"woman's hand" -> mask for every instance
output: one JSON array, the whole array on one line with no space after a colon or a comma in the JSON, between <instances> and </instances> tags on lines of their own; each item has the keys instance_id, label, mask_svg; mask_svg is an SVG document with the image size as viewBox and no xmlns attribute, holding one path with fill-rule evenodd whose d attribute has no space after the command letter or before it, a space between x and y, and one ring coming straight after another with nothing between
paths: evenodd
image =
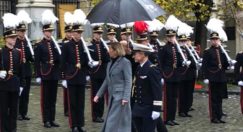
<instances>
[{"instance_id":1,"label":"woman's hand","mask_svg":"<svg viewBox=\"0 0 243 132\"><path fill-rule=\"evenodd\" d=\"M96 95L93 100L96 104L97 103L99 99L98 95L97 97Z\"/></svg>"},{"instance_id":2,"label":"woman's hand","mask_svg":"<svg viewBox=\"0 0 243 132\"><path fill-rule=\"evenodd\" d=\"M122 100L122 105L124 105L128 104L128 101L126 100Z\"/></svg>"}]
</instances>

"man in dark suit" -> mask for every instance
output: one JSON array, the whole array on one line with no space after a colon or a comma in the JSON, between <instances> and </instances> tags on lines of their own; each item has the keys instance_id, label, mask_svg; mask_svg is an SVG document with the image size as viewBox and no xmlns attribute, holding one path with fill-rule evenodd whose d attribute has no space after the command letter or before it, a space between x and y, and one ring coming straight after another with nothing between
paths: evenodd
<instances>
[{"instance_id":1,"label":"man in dark suit","mask_svg":"<svg viewBox=\"0 0 243 132\"><path fill-rule=\"evenodd\" d=\"M16 41L17 35L15 30L15 26L10 28L7 24L10 24L7 22L15 21L11 18L8 19L8 18L7 14L3 16L4 20L4 24L5 28L3 34L5 42L5 46L1 49L0 50L0 131L3 132L16 132L17 130L17 123L18 105L20 89L23 89L24 85L24 79L23 81L24 74L22 62L21 51L14 48Z\"/></svg>"},{"instance_id":2,"label":"man in dark suit","mask_svg":"<svg viewBox=\"0 0 243 132\"><path fill-rule=\"evenodd\" d=\"M95 61L99 61L99 65L97 67L91 68L89 70L90 75L91 79L91 88L92 92L91 97L92 109L92 118L93 122L101 123L105 120L102 119L104 111L104 98L100 98L99 102L98 103L94 103L92 100L94 98L102 84L104 80L106 75L106 71L107 63L109 62L110 58L107 50L101 40L103 29L101 26L94 26L93 29L93 40L90 42L93 44L88 47L90 51L91 56Z\"/></svg>"},{"instance_id":3,"label":"man in dark suit","mask_svg":"<svg viewBox=\"0 0 243 132\"><path fill-rule=\"evenodd\" d=\"M223 87L227 87L227 80L226 76L225 71L229 65L226 56L222 51L220 48L220 44L221 44L219 37L219 33L217 32L212 32L210 35L210 39L211 47L207 49L204 51L203 56L202 69L205 80L203 81L207 84L209 84L209 106L210 118L212 123L224 123L226 122L221 119L223 114L222 109L222 100L223 98L222 93Z\"/></svg>"},{"instance_id":4,"label":"man in dark suit","mask_svg":"<svg viewBox=\"0 0 243 132\"><path fill-rule=\"evenodd\" d=\"M32 49L33 50L27 43L28 43L25 37L26 30L26 26L25 23L20 23L16 28L18 36L16 41L15 48L21 50L23 63L24 69L24 77L26 85L25 86L20 96L19 105L19 115L18 120L30 120L30 119L27 115L28 111L29 97L30 88L31 84L31 77L32 75L31 62L34 62L33 57L30 50Z\"/></svg>"},{"instance_id":5,"label":"man in dark suit","mask_svg":"<svg viewBox=\"0 0 243 132\"><path fill-rule=\"evenodd\" d=\"M156 125L156 121L160 116L162 101L162 88L160 72L157 67L150 62L148 58L149 53L151 52L152 48L142 45L140 47L138 43L138 46L134 45L133 46L135 53L134 58L136 62L139 62L139 65L137 69L136 76L135 85L133 86L132 95L133 106L132 109L132 115L135 126L138 132L154 132L155 130Z\"/></svg>"},{"instance_id":6,"label":"man in dark suit","mask_svg":"<svg viewBox=\"0 0 243 132\"><path fill-rule=\"evenodd\" d=\"M52 24L45 24L42 29L43 31L44 37L41 41L36 44L35 53L35 60L36 78L37 76L36 81L37 83L41 83L41 108L44 127L48 128L55 127L59 127L59 126L55 121L56 103L57 93L58 81L60 78L60 72L61 56L61 52L59 51L57 46L52 39L52 33L54 29Z\"/></svg>"},{"instance_id":7,"label":"man in dark suit","mask_svg":"<svg viewBox=\"0 0 243 132\"><path fill-rule=\"evenodd\" d=\"M235 65L234 74L235 72L236 80L237 84L241 87L240 96L241 114L242 113L243 115L243 70L242 72L243 68L243 53L242 51L240 52L236 55L236 59L237 63Z\"/></svg>"}]
</instances>

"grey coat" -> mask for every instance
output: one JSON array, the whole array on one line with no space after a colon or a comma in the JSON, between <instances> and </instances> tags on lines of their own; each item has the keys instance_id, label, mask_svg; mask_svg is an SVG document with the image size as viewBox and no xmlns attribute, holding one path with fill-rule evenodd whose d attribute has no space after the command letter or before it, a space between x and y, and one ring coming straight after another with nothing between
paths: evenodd
<instances>
[{"instance_id":1,"label":"grey coat","mask_svg":"<svg viewBox=\"0 0 243 132\"><path fill-rule=\"evenodd\" d=\"M131 132L131 115L130 98L132 83L132 75L131 64L129 60L128 60L124 57L119 57L113 65L111 66L112 62L108 62L106 73L106 77L100 89L97 94L98 98L99 97L103 96L104 92L108 89L109 101L108 112L105 121L103 125L102 132ZM123 99L128 101L129 103L123 106L122 105L122 101Z\"/></svg>"}]
</instances>

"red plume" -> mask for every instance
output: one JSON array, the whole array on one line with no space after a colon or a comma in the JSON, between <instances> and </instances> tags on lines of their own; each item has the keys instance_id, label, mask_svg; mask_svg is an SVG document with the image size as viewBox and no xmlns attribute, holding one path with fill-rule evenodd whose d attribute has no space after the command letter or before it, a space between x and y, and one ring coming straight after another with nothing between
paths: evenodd
<instances>
[{"instance_id":1,"label":"red plume","mask_svg":"<svg viewBox=\"0 0 243 132\"><path fill-rule=\"evenodd\" d=\"M148 31L148 24L143 21L136 21L134 24L134 29L137 34L140 35Z\"/></svg>"}]
</instances>

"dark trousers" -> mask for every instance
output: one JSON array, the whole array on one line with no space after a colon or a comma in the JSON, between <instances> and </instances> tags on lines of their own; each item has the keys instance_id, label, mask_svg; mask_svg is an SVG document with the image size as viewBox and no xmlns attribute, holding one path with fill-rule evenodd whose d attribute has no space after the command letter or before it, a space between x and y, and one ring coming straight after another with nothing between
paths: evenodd
<instances>
[{"instance_id":1,"label":"dark trousers","mask_svg":"<svg viewBox=\"0 0 243 132\"><path fill-rule=\"evenodd\" d=\"M63 86L63 100L64 110L64 114L65 116L68 112L68 99L67 88L64 88Z\"/></svg>"},{"instance_id":2,"label":"dark trousers","mask_svg":"<svg viewBox=\"0 0 243 132\"><path fill-rule=\"evenodd\" d=\"M44 123L46 122L50 122L55 121L56 104L57 92L57 90L58 80L44 80L42 81L41 94L41 105L43 121Z\"/></svg>"},{"instance_id":3,"label":"dark trousers","mask_svg":"<svg viewBox=\"0 0 243 132\"><path fill-rule=\"evenodd\" d=\"M145 118L147 117L133 117L133 119L136 129L137 132L155 132L156 122L156 120L152 120L152 118L150 117Z\"/></svg>"},{"instance_id":4,"label":"dark trousers","mask_svg":"<svg viewBox=\"0 0 243 132\"><path fill-rule=\"evenodd\" d=\"M168 132L168 131L165 125L164 124L164 123L161 116L157 119L157 126L156 124L157 130L157 132Z\"/></svg>"},{"instance_id":5,"label":"dark trousers","mask_svg":"<svg viewBox=\"0 0 243 132\"><path fill-rule=\"evenodd\" d=\"M177 96L179 84L178 82L166 82L165 85L164 89L163 87L164 93L163 91L164 95L163 104L164 109L163 107L164 113L163 111L164 116L163 117L164 121L171 121L175 120L176 113L177 101Z\"/></svg>"},{"instance_id":6,"label":"dark trousers","mask_svg":"<svg viewBox=\"0 0 243 132\"><path fill-rule=\"evenodd\" d=\"M102 117L104 112L104 97L100 97L99 100L99 102L97 103L93 102L93 99L96 95L102 84L104 80L105 79L95 79L91 77L91 86L92 84L91 91L91 95L92 111L92 118L93 120L97 118L98 117Z\"/></svg>"},{"instance_id":7,"label":"dark trousers","mask_svg":"<svg viewBox=\"0 0 243 132\"><path fill-rule=\"evenodd\" d=\"M29 97L31 82L31 77L26 77L25 79L26 85L23 90L20 96L19 101L19 115L24 116L26 116L28 111Z\"/></svg>"},{"instance_id":8,"label":"dark trousers","mask_svg":"<svg viewBox=\"0 0 243 132\"><path fill-rule=\"evenodd\" d=\"M70 128L77 127L83 127L84 125L84 117L85 99L85 85L74 85L68 84L68 92L69 116L69 122Z\"/></svg>"},{"instance_id":9,"label":"dark trousers","mask_svg":"<svg viewBox=\"0 0 243 132\"><path fill-rule=\"evenodd\" d=\"M0 91L0 132L16 132L17 130L17 121L18 105L19 93L17 92L6 92Z\"/></svg>"},{"instance_id":10,"label":"dark trousers","mask_svg":"<svg viewBox=\"0 0 243 132\"><path fill-rule=\"evenodd\" d=\"M192 85L191 81L185 81L185 80L181 82L180 85L179 90L178 105L179 109L178 107L179 111L177 112L182 113L188 113L191 106L190 105L192 93L191 90L191 83Z\"/></svg>"},{"instance_id":11,"label":"dark trousers","mask_svg":"<svg viewBox=\"0 0 243 132\"><path fill-rule=\"evenodd\" d=\"M241 109L242 115L243 113L243 87L241 87L240 98Z\"/></svg>"},{"instance_id":12,"label":"dark trousers","mask_svg":"<svg viewBox=\"0 0 243 132\"><path fill-rule=\"evenodd\" d=\"M190 82L189 91L190 89L189 102L189 109L192 107L193 103L193 97L195 85L195 80L191 80Z\"/></svg>"},{"instance_id":13,"label":"dark trousers","mask_svg":"<svg viewBox=\"0 0 243 132\"><path fill-rule=\"evenodd\" d=\"M225 83L215 82L210 82L209 85L209 109L211 121L212 119L216 119L220 120L222 116L222 96L221 92L222 94L221 88L224 84Z\"/></svg>"}]
</instances>

